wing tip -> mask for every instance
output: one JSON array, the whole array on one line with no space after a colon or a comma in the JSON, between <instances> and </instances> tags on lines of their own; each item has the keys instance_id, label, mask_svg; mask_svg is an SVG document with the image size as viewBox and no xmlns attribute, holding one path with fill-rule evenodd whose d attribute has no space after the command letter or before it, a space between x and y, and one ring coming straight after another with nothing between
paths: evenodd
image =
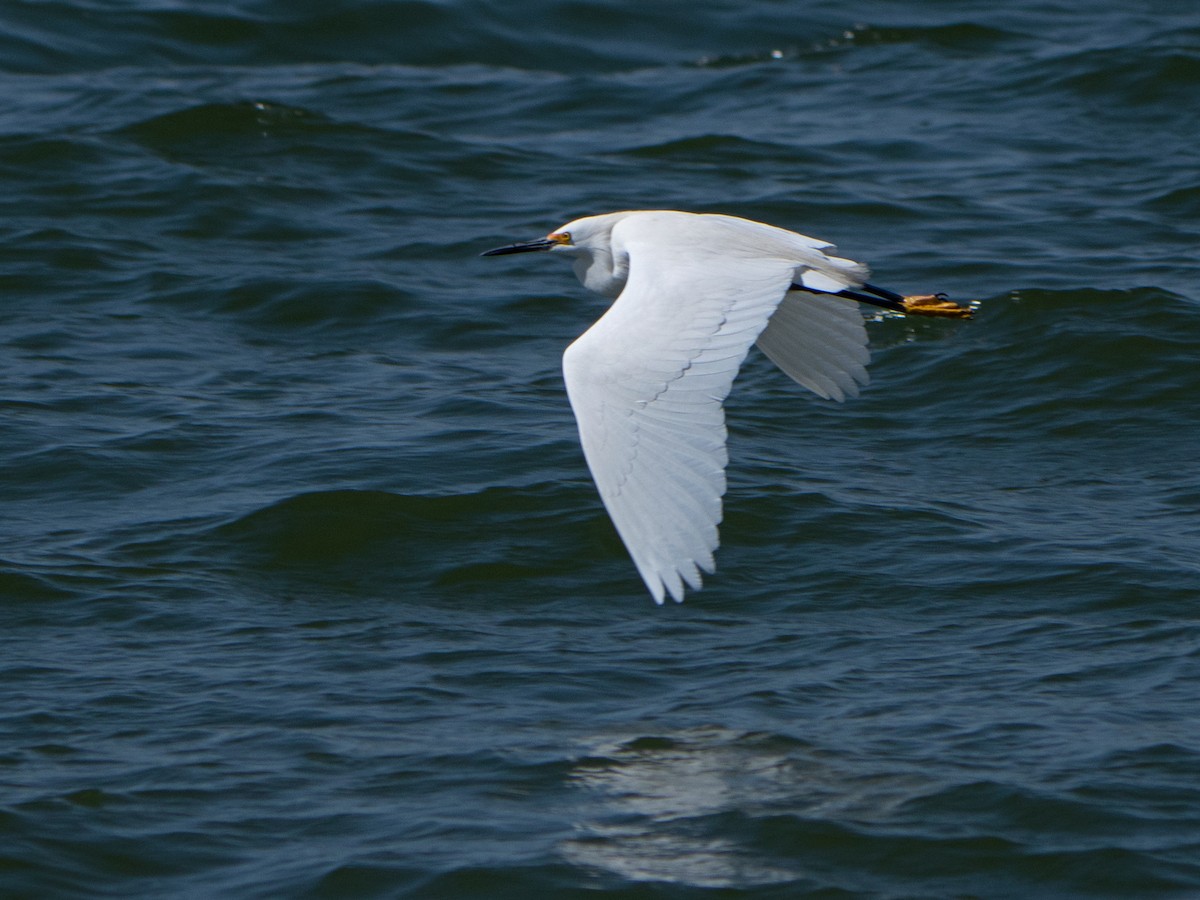
<instances>
[{"instance_id":1,"label":"wing tip","mask_svg":"<svg viewBox=\"0 0 1200 900\"><path fill-rule=\"evenodd\" d=\"M703 572L712 575L715 571L715 563L710 552L704 559L696 560L689 559L679 564L672 564L664 569L646 572L639 565L639 571L656 605L663 605L668 594L675 603L683 604L687 590L698 591L703 588Z\"/></svg>"}]
</instances>

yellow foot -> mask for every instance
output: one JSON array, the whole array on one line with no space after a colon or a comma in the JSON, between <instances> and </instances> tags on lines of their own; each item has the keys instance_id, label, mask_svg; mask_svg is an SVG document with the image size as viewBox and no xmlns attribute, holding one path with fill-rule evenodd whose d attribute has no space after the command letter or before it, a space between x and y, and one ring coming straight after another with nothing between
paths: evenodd
<instances>
[{"instance_id":1,"label":"yellow foot","mask_svg":"<svg viewBox=\"0 0 1200 900\"><path fill-rule=\"evenodd\" d=\"M962 306L948 299L945 294L933 294L929 295L914 295L903 298L905 314L939 317L962 318L970 318L974 313L973 309Z\"/></svg>"}]
</instances>

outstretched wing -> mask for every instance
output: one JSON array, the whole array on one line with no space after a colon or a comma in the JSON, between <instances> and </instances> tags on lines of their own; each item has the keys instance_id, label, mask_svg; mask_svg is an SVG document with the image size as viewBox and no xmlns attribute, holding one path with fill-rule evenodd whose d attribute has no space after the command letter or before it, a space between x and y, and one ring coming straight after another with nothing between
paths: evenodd
<instances>
[{"instance_id":1,"label":"outstretched wing","mask_svg":"<svg viewBox=\"0 0 1200 900\"><path fill-rule=\"evenodd\" d=\"M795 264L783 259L734 259L706 256L682 246L664 247L661 240L639 242L635 234L623 244L630 258L629 277L623 292L600 320L565 351L563 371L586 458L603 501L638 570L657 603L668 593L681 602L685 583L695 589L701 585L700 569L712 573L726 482L726 430L722 405L744 357L791 285Z\"/></svg>"},{"instance_id":2,"label":"outstretched wing","mask_svg":"<svg viewBox=\"0 0 1200 900\"><path fill-rule=\"evenodd\" d=\"M858 395L859 385L867 385L869 378L866 368L870 358L867 333L858 304L836 297L808 292L792 291L785 296L756 342L760 350L795 381L822 397L839 401Z\"/></svg>"}]
</instances>

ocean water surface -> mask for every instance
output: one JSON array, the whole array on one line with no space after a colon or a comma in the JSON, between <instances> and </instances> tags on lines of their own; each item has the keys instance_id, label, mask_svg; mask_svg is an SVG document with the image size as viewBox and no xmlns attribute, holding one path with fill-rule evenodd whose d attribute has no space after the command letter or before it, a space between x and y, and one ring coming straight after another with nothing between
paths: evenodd
<instances>
[{"instance_id":1,"label":"ocean water surface","mask_svg":"<svg viewBox=\"0 0 1200 900\"><path fill-rule=\"evenodd\" d=\"M17 897L693 898L1188 897L1200 895L1200 79L1200 12L1174 2L678 2L433 0L308 2L276 0L7 0L0 15L0 896ZM731 465L717 574L683 604L653 605L602 508L583 461L559 371L562 349L604 310L554 259L479 259L485 248L537 236L579 215L628 208L676 208L744 215L834 241L884 285L981 301L973 321L908 320L869 312L872 385L845 405L813 398L752 352L728 402Z\"/></svg>"}]
</instances>

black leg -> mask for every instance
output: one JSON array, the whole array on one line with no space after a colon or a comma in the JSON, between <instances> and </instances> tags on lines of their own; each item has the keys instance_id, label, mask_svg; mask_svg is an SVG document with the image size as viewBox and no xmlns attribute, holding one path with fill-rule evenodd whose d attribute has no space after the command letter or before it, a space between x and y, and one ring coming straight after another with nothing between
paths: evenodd
<instances>
[{"instance_id":1,"label":"black leg","mask_svg":"<svg viewBox=\"0 0 1200 900\"><path fill-rule=\"evenodd\" d=\"M792 284L790 289L817 294L823 294L845 298L897 312L903 313L907 311L901 295L866 285L862 285L864 289L870 289L877 296L872 296L854 291L844 290L835 293L815 290L796 284Z\"/></svg>"}]
</instances>

